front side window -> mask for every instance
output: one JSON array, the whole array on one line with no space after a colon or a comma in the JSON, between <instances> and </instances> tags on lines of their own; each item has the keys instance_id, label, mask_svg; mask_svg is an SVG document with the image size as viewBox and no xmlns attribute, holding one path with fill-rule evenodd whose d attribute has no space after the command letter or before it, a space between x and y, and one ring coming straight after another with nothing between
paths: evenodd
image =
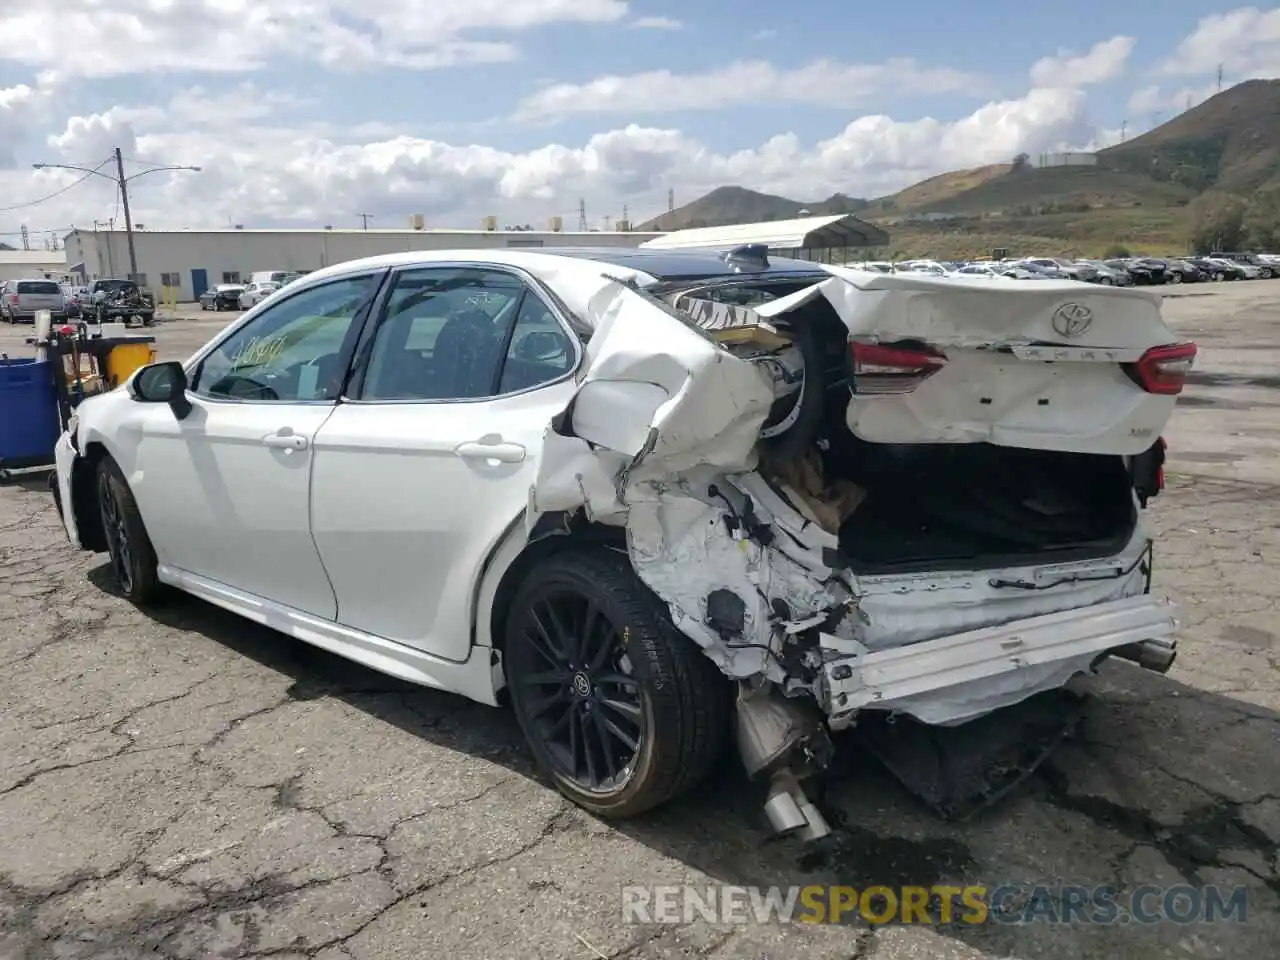
<instances>
[{"instance_id":1,"label":"front side window","mask_svg":"<svg viewBox=\"0 0 1280 960\"><path fill-rule=\"evenodd\" d=\"M192 392L216 399L311 402L336 400L343 377L343 345L366 309L377 284L375 275L362 275L314 287L273 305L223 341L200 363L192 382Z\"/></svg>"}]
</instances>

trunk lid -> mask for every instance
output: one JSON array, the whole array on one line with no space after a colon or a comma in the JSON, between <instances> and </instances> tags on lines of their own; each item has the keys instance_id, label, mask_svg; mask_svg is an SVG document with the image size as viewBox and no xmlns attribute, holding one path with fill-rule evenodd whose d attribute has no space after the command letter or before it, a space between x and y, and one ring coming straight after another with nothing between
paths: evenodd
<instances>
[{"instance_id":1,"label":"trunk lid","mask_svg":"<svg viewBox=\"0 0 1280 960\"><path fill-rule=\"evenodd\" d=\"M1161 318L1158 298L1143 292L1063 280L1017 285L1004 280L865 274L837 267L824 268L836 276L822 284L823 292L849 329L853 369L846 421L852 434L866 441L894 444L980 442L1006 446L1087 453L1133 455L1151 447L1170 417L1185 373L1195 355L1194 344L1180 344Z\"/></svg>"}]
</instances>

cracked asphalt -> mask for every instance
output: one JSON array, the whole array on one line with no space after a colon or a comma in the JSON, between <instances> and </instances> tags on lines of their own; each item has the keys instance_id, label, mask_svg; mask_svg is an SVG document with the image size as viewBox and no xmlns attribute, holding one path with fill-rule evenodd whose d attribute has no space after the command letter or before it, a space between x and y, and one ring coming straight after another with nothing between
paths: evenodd
<instances>
[{"instance_id":1,"label":"cracked asphalt","mask_svg":"<svg viewBox=\"0 0 1280 960\"><path fill-rule=\"evenodd\" d=\"M181 596L146 614L113 595L101 559L69 549L39 471L0 487L0 959L310 957L322 960L674 957L829 958L1152 958L1269 956L1280 941L1280 654L1275 567L1280 541L1276 360L1280 347L1280 281L1225 285L1169 298L1167 316L1206 347L1171 429L1171 485L1148 512L1157 540L1156 585L1181 600L1184 623L1179 660L1166 678L1117 662L1083 685L1090 696L1082 728L1034 776L981 816L962 824L942 823L845 737L822 801L837 829L817 850L768 838L761 828L760 796L730 759L695 795L639 821L607 826L568 804L538 778L510 714L390 680ZM1244 923L901 927L716 925L648 926L622 923L620 888L625 884L922 884L1243 885L1251 895ZM215 331L224 318L174 321L156 329L162 355L181 358ZM17 355L24 331L4 330L0 348Z\"/></svg>"}]
</instances>

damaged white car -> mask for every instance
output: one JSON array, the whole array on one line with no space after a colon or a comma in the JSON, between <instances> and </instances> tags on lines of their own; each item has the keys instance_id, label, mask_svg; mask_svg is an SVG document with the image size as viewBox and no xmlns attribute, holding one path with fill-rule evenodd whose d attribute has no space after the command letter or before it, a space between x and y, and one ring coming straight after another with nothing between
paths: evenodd
<instances>
[{"instance_id":1,"label":"damaged white car","mask_svg":"<svg viewBox=\"0 0 1280 960\"><path fill-rule=\"evenodd\" d=\"M1196 352L1162 324L1157 300L1145 294L1056 280L1027 286L858 272L739 249L728 253L610 250L416 252L344 263L313 273L242 317L187 362L146 366L117 391L85 401L58 446L55 494L71 541L108 555L122 594L144 604L166 584L382 672L495 705L507 693L537 759L567 796L602 816L629 817L674 797L707 771L732 733L749 773L769 782L767 810L776 829L815 838L828 830L800 783L831 755L827 734L877 710L952 726L1059 687L1113 654L1164 672L1174 656L1172 607L1150 593L1151 549L1139 512L1160 487L1164 429Z\"/></svg>"}]
</instances>

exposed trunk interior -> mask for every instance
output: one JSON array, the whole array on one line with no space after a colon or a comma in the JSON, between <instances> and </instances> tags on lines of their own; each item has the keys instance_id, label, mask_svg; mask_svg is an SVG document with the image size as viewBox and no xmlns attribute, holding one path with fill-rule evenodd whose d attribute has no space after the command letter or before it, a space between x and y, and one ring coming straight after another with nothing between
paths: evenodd
<instances>
[{"instance_id":1,"label":"exposed trunk interior","mask_svg":"<svg viewBox=\"0 0 1280 960\"><path fill-rule=\"evenodd\" d=\"M1003 568L1028 564L1094 559L1114 555L1126 545L1136 525L1135 480L1123 456L1061 452L978 443L872 443L854 436L846 425L851 371L847 328L826 300L817 298L776 318L781 327L792 331L810 373L800 391L780 400L770 422L787 419L787 432L765 441L766 473L806 500L809 514L839 536L841 551L855 573L867 574ZM752 306L793 291L784 283L766 291L761 283L745 281L698 293L706 299ZM788 419L784 414L794 403L800 413Z\"/></svg>"},{"instance_id":2,"label":"exposed trunk interior","mask_svg":"<svg viewBox=\"0 0 1280 960\"><path fill-rule=\"evenodd\" d=\"M1006 448L983 444L889 445L865 443L847 434L824 455L824 474L851 480L866 491L866 496L839 530L841 548L857 573L975 568L990 569L1039 562L1062 562L1108 556L1121 550L1132 534L1136 520L1132 481L1123 457Z\"/></svg>"}]
</instances>

